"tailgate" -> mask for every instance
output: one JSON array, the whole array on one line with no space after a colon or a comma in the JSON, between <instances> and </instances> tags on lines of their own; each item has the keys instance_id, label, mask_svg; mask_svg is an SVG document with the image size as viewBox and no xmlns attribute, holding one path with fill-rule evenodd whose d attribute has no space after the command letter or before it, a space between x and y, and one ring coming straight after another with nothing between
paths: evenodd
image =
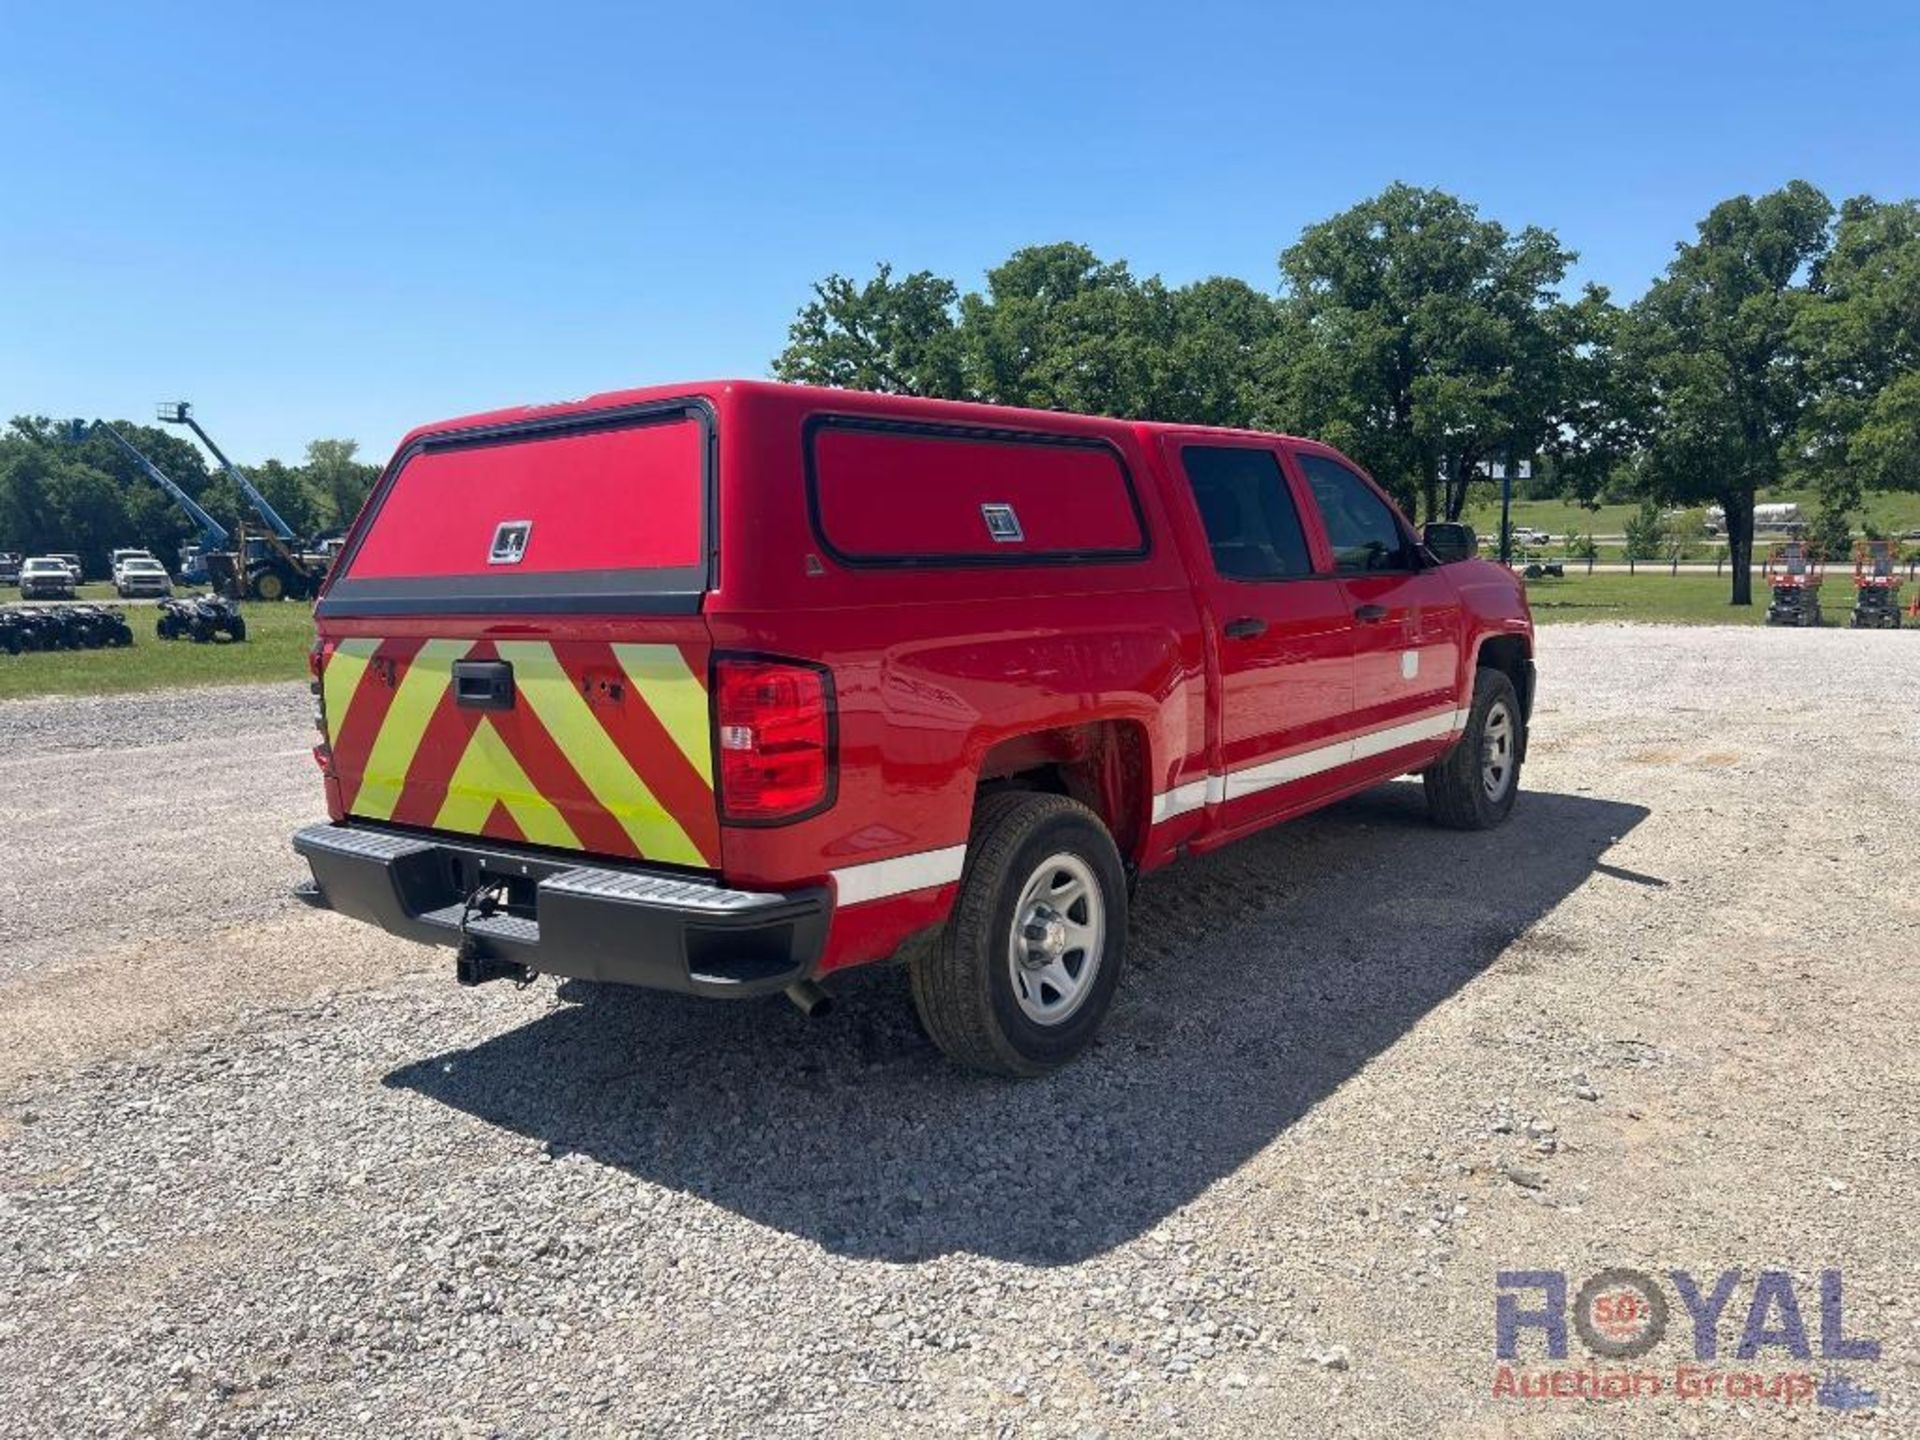
<instances>
[{"instance_id":1,"label":"tailgate","mask_svg":"<svg viewBox=\"0 0 1920 1440\"><path fill-rule=\"evenodd\" d=\"M710 573L711 426L703 406L685 404L429 437L402 452L376 489L319 605L324 726L343 811L368 820L635 860L713 869L720 859L707 686L708 630L698 610Z\"/></svg>"}]
</instances>

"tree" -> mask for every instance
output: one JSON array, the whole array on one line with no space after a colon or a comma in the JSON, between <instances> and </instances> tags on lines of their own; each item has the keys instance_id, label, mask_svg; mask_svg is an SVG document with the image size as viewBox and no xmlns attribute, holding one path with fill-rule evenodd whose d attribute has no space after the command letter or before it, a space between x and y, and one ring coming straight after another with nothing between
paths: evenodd
<instances>
[{"instance_id":1,"label":"tree","mask_svg":"<svg viewBox=\"0 0 1920 1440\"><path fill-rule=\"evenodd\" d=\"M1810 299L1805 278L1824 252L1832 207L1823 194L1802 180L1756 199L1744 195L1718 204L1699 226L1697 240L1680 246L1664 277L1634 306L1625 343L1632 375L1641 388L1647 423L1645 473L1655 495L1691 503L1714 499L1725 511L1733 575L1731 604L1752 604L1753 507L1757 490L1777 482L1783 470L1783 453L1800 422L1804 389L1789 338L1795 319Z\"/></svg>"},{"instance_id":2,"label":"tree","mask_svg":"<svg viewBox=\"0 0 1920 1440\"><path fill-rule=\"evenodd\" d=\"M1578 301L1561 308L1552 319L1563 335L1553 393L1557 408L1547 421L1543 446L1544 468L1550 471L1553 493L1592 509L1600 506L1607 491L1629 476L1644 442L1645 417L1639 394L1625 373L1618 357L1625 317L1603 287L1588 286Z\"/></svg>"},{"instance_id":3,"label":"tree","mask_svg":"<svg viewBox=\"0 0 1920 1440\"><path fill-rule=\"evenodd\" d=\"M1832 503L1823 494L1821 506L1816 510L1804 536L1817 553L1830 562L1845 562L1852 555L1852 529L1850 509Z\"/></svg>"},{"instance_id":4,"label":"tree","mask_svg":"<svg viewBox=\"0 0 1920 1440\"><path fill-rule=\"evenodd\" d=\"M1637 512L1624 522L1623 530L1624 552L1629 561L1652 559L1659 555L1667 535L1667 529L1656 502L1651 498L1643 499Z\"/></svg>"},{"instance_id":5,"label":"tree","mask_svg":"<svg viewBox=\"0 0 1920 1440\"><path fill-rule=\"evenodd\" d=\"M1810 391L1802 420L1800 446L1807 463L1824 482L1836 509L1858 503L1860 488L1920 490L1920 202L1884 204L1862 195L1842 205L1830 250L1814 265L1810 285L1814 300L1796 313L1789 339L1803 363Z\"/></svg>"},{"instance_id":6,"label":"tree","mask_svg":"<svg viewBox=\"0 0 1920 1440\"><path fill-rule=\"evenodd\" d=\"M1173 300L1157 276L1138 282L1124 261L1104 262L1082 244L1060 243L1020 249L988 273L986 293L969 293L960 302L962 340L971 391L995 403L1113 415L1166 418L1167 356L1174 336Z\"/></svg>"},{"instance_id":7,"label":"tree","mask_svg":"<svg viewBox=\"0 0 1920 1440\"><path fill-rule=\"evenodd\" d=\"M957 323L958 290L953 282L921 270L895 282L889 265L882 263L864 286L836 273L814 284L814 296L790 326L788 344L772 365L775 377L792 382L946 398L964 398L969 394L963 373Z\"/></svg>"},{"instance_id":8,"label":"tree","mask_svg":"<svg viewBox=\"0 0 1920 1440\"><path fill-rule=\"evenodd\" d=\"M272 507L300 537L310 536L322 527L321 517L323 508L330 508L330 502L309 482L301 469L287 466L279 460L271 458L247 469L250 479Z\"/></svg>"},{"instance_id":9,"label":"tree","mask_svg":"<svg viewBox=\"0 0 1920 1440\"><path fill-rule=\"evenodd\" d=\"M318 439L307 444L305 464L302 468L305 483L318 494L321 519L330 527L345 527L352 522L380 475L381 467L357 461L358 442L342 439Z\"/></svg>"},{"instance_id":10,"label":"tree","mask_svg":"<svg viewBox=\"0 0 1920 1440\"><path fill-rule=\"evenodd\" d=\"M1163 360L1163 373L1153 385L1159 418L1186 423L1246 428L1261 423L1271 384L1266 378L1280 327L1280 312L1275 300L1236 278L1213 277L1173 290L1170 295L1172 342Z\"/></svg>"},{"instance_id":11,"label":"tree","mask_svg":"<svg viewBox=\"0 0 1920 1440\"><path fill-rule=\"evenodd\" d=\"M42 416L19 416L0 440L0 545L27 551L76 551L88 573L103 573L111 549L132 544L166 555L195 530L188 519L131 458L96 427L76 438L65 423ZM195 447L163 429L120 420L111 422L114 428L187 492L199 496L209 488L205 463Z\"/></svg>"},{"instance_id":12,"label":"tree","mask_svg":"<svg viewBox=\"0 0 1920 1440\"><path fill-rule=\"evenodd\" d=\"M1449 194L1396 183L1375 197L1309 228L1280 257L1289 297L1288 337L1295 349L1285 371L1283 404L1308 429L1351 453L1408 507L1416 497L1426 518L1458 519L1471 486L1491 462L1528 459L1551 439L1590 309L1605 303L1599 294L1585 312L1566 305L1557 292L1574 257L1550 232L1532 226L1514 234Z\"/></svg>"},{"instance_id":13,"label":"tree","mask_svg":"<svg viewBox=\"0 0 1920 1440\"><path fill-rule=\"evenodd\" d=\"M1259 371L1269 359L1278 317L1274 300L1239 280L1216 276L1170 291L1158 277L1137 280L1124 261L1104 261L1082 244L1061 243L1020 249L988 272L986 290L961 296L954 282L921 270L896 281L884 262L864 285L837 274L820 281L790 328L788 343L771 366L776 377L788 381L1110 415L1240 426L1252 424L1266 397Z\"/></svg>"}]
</instances>

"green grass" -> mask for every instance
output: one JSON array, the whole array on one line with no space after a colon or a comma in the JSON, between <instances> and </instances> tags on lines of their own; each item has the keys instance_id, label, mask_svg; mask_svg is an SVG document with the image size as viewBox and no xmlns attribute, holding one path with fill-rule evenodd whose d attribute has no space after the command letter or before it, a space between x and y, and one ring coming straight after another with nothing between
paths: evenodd
<instances>
[{"instance_id":1,"label":"green grass","mask_svg":"<svg viewBox=\"0 0 1920 1440\"><path fill-rule=\"evenodd\" d=\"M39 695L108 694L200 685L302 679L306 673L306 656L314 635L311 609L302 603L244 604L248 640L239 644L159 640L154 631L158 613L153 606L128 606L125 612L135 635L132 648L28 653L15 656L0 654L0 700ZM86 586L84 592L105 588L111 599L111 586Z\"/></svg>"},{"instance_id":2,"label":"green grass","mask_svg":"<svg viewBox=\"0 0 1920 1440\"><path fill-rule=\"evenodd\" d=\"M1555 537L1556 545L1568 533L1620 536L1639 506L1632 504L1610 505L1591 512L1565 500L1515 500L1512 509L1513 524L1546 531ZM1867 495L1862 514L1880 528L1896 535L1911 529L1920 529L1920 492L1877 492ZM1499 507L1497 492L1489 499L1470 505L1464 518L1484 537L1498 537ZM1797 503L1808 516L1818 509L1818 499L1812 491L1763 492L1759 503ZM1863 516L1855 515L1856 527Z\"/></svg>"},{"instance_id":3,"label":"green grass","mask_svg":"<svg viewBox=\"0 0 1920 1440\"><path fill-rule=\"evenodd\" d=\"M1650 568L1637 575L1599 573L1590 576L1570 569L1565 579L1545 578L1525 582L1534 619L1541 624L1619 621L1650 623L1749 625L1764 623L1768 595L1756 576L1753 606L1730 606L1731 579L1704 573L1671 576L1662 569ZM1846 626L1853 602L1851 575L1829 577L1822 593L1825 626ZM1911 589L1901 598L1911 601Z\"/></svg>"}]
</instances>

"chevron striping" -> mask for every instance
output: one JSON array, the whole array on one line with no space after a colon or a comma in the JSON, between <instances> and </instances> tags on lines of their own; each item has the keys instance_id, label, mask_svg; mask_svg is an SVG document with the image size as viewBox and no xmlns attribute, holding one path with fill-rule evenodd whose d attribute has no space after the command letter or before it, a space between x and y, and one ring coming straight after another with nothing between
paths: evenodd
<instances>
[{"instance_id":1,"label":"chevron striping","mask_svg":"<svg viewBox=\"0 0 1920 1440\"><path fill-rule=\"evenodd\" d=\"M681 752L711 790L713 783L707 689L689 668L679 647L671 645L615 644L611 647L622 669Z\"/></svg>"},{"instance_id":2,"label":"chevron striping","mask_svg":"<svg viewBox=\"0 0 1920 1440\"><path fill-rule=\"evenodd\" d=\"M355 637L339 641L327 659L322 674L322 692L326 718L329 727L328 744L336 743L343 729L369 661L381 643L380 639Z\"/></svg>"},{"instance_id":3,"label":"chevron striping","mask_svg":"<svg viewBox=\"0 0 1920 1440\"><path fill-rule=\"evenodd\" d=\"M711 864L719 859L718 819L712 784L694 767L652 707L652 696L627 677L619 703L591 705L594 715L634 772L643 778L657 801L678 819L689 840ZM556 648L556 655L579 692L588 693L609 674L626 676L610 644L582 643Z\"/></svg>"},{"instance_id":4,"label":"chevron striping","mask_svg":"<svg viewBox=\"0 0 1920 1440\"><path fill-rule=\"evenodd\" d=\"M406 786L407 774L435 708L450 684L452 662L464 656L473 646L469 640L430 640L420 648L402 678L366 760L362 781L354 802L354 812L371 820L389 819Z\"/></svg>"},{"instance_id":5,"label":"chevron striping","mask_svg":"<svg viewBox=\"0 0 1920 1440\"><path fill-rule=\"evenodd\" d=\"M447 786L446 799L434 821L435 828L473 834L483 833L496 804L503 806L530 843L579 849L579 839L556 807L538 791L493 725L483 719L475 728L472 737Z\"/></svg>"},{"instance_id":6,"label":"chevron striping","mask_svg":"<svg viewBox=\"0 0 1920 1440\"><path fill-rule=\"evenodd\" d=\"M600 803L626 830L641 854L649 858L696 866L708 863L675 816L660 801L615 744L548 645L540 643L499 641L499 657L513 664L517 690Z\"/></svg>"},{"instance_id":7,"label":"chevron striping","mask_svg":"<svg viewBox=\"0 0 1920 1440\"><path fill-rule=\"evenodd\" d=\"M397 685L425 640L417 638L379 640L371 658L367 662L331 740L344 806L352 813L364 770L364 761L378 735L395 695Z\"/></svg>"}]
</instances>

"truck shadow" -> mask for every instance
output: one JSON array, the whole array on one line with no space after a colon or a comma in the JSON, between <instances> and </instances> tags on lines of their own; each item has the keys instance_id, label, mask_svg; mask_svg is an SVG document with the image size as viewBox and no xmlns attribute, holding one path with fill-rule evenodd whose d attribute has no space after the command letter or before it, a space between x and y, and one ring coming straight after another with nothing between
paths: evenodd
<instances>
[{"instance_id":1,"label":"truck shadow","mask_svg":"<svg viewBox=\"0 0 1920 1440\"><path fill-rule=\"evenodd\" d=\"M847 977L833 1015L807 1023L783 1000L727 1005L605 987L563 987L584 998L492 1040L396 1069L385 1082L707 1201L843 1254L907 1262L958 1250L1038 1265L1078 1262L1137 1236L1237 1168L1501 955L1511 942L1599 869L1608 848L1649 813L1642 807L1578 795L1529 793L1502 830L1463 836L1429 826L1417 783L1399 782L1149 878L1136 903L1128 973L1101 1042L1081 1062L1042 1082L998 1082L951 1069L917 1030L901 971L884 967Z\"/></svg>"}]
</instances>

